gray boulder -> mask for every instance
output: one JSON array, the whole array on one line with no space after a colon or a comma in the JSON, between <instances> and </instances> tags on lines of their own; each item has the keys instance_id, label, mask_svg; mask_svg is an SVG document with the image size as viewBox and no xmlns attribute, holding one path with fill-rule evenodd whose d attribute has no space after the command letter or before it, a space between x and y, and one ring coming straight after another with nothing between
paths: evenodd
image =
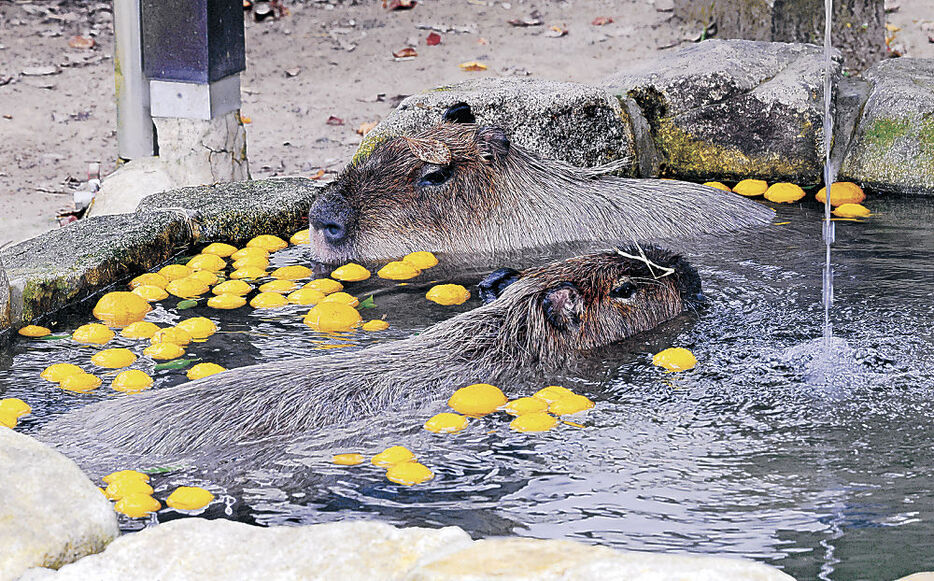
<instances>
[{"instance_id":1,"label":"gray boulder","mask_svg":"<svg viewBox=\"0 0 934 581\"><path fill-rule=\"evenodd\" d=\"M57 568L84 556L101 551L119 534L116 517L109 501L72 461L28 436L0 426L0 545L0 579L14 579L31 567Z\"/></svg>"},{"instance_id":2,"label":"gray boulder","mask_svg":"<svg viewBox=\"0 0 934 581\"><path fill-rule=\"evenodd\" d=\"M840 171L840 179L858 182L869 188L883 191L934 194L934 59L899 58L882 62L865 72L863 77L871 84L872 88Z\"/></svg>"},{"instance_id":3,"label":"gray boulder","mask_svg":"<svg viewBox=\"0 0 934 581\"><path fill-rule=\"evenodd\" d=\"M716 180L735 181L746 178L759 178L771 181L792 181L806 186L819 183L823 164L823 50L811 45L735 40L710 40L660 55L657 59L624 69L606 81L604 85L620 98L633 98L644 114L654 139L662 175L696 181ZM839 54L834 63L835 76L839 74Z\"/></svg>"},{"instance_id":4,"label":"gray boulder","mask_svg":"<svg viewBox=\"0 0 934 581\"><path fill-rule=\"evenodd\" d=\"M367 156L383 138L390 136L409 133L427 128L440 122L444 113L450 106L460 102L469 104L479 124L502 127L514 142L547 158L559 159L574 165L588 167L622 159L633 160L629 175L635 171L635 152L632 125L628 114L613 97L601 88L569 83L531 79L485 78L440 87L407 98L384 120L366 135L354 157L355 161Z\"/></svg>"}]
</instances>

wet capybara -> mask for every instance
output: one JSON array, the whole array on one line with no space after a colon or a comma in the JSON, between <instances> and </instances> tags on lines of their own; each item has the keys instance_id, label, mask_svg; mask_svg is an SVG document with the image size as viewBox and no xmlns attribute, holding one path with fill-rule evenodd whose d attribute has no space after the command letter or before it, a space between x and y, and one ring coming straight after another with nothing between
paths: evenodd
<instances>
[{"instance_id":1,"label":"wet capybara","mask_svg":"<svg viewBox=\"0 0 934 581\"><path fill-rule=\"evenodd\" d=\"M366 417L391 407L398 409L436 401L471 383L513 380L522 369L557 370L588 350L616 342L652 328L684 312L700 294L700 280L694 268L681 257L660 249L608 252L583 256L524 271L507 286L499 286L500 297L487 304L439 323L414 336L354 352L275 362L235 369L175 387L120 398L87 406L53 421L40 431L40 438L52 444L80 448L85 442L131 453L174 455L213 447L222 448L270 436L296 436L324 427Z\"/></svg>"},{"instance_id":2,"label":"wet capybara","mask_svg":"<svg viewBox=\"0 0 934 581\"><path fill-rule=\"evenodd\" d=\"M312 259L330 263L399 257L411 251L426 250L455 254L499 255L512 250L572 242L595 242L605 245L727 231L769 223L775 214L768 208L734 194L698 184L670 180L622 178L607 174L612 168L578 168L559 161L545 159L510 142L502 128L477 126L466 104L450 107L443 123L412 136L395 136L380 142L364 160L350 164L315 203L309 213Z\"/></svg>"}]
</instances>

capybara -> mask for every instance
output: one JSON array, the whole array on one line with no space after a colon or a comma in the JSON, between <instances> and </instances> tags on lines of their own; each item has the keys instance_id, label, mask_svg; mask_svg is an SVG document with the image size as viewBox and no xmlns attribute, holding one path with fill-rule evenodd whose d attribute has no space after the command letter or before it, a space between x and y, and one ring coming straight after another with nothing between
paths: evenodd
<instances>
[{"instance_id":1,"label":"capybara","mask_svg":"<svg viewBox=\"0 0 934 581\"><path fill-rule=\"evenodd\" d=\"M769 223L775 215L771 209L738 195L694 183L655 179L629 179L608 175L610 168L578 168L556 160L547 160L510 142L502 128L477 126L465 103L449 108L445 122L414 135L390 137L377 144L368 157L347 167L319 198L309 212L312 259L325 263L392 258L423 249L453 254L495 255L520 249L565 243L594 242L602 246L735 230Z\"/></svg>"},{"instance_id":2,"label":"capybara","mask_svg":"<svg viewBox=\"0 0 934 581\"><path fill-rule=\"evenodd\" d=\"M616 342L654 327L688 309L700 294L700 279L694 268L678 255L654 248L586 255L521 272L492 302L437 324L412 337L353 352L275 362L235 369L171 388L142 393L84 407L55 420L40 431L40 438L54 444L78 448L85 442L132 453L174 455L212 447L226 447L270 436L296 436L316 429L370 416L389 407L401 409L445 398L456 389L472 383L512 380L524 369L557 370L588 350Z\"/></svg>"}]
</instances>

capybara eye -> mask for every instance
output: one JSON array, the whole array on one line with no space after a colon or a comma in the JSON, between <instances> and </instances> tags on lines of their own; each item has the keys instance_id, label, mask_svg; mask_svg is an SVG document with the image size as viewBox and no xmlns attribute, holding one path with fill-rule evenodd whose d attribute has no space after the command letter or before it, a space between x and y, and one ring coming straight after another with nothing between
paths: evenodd
<instances>
[{"instance_id":1,"label":"capybara eye","mask_svg":"<svg viewBox=\"0 0 934 581\"><path fill-rule=\"evenodd\" d=\"M448 181L454 173L450 166L440 166L428 171L423 175L418 184L420 186L436 186L441 185Z\"/></svg>"},{"instance_id":2,"label":"capybara eye","mask_svg":"<svg viewBox=\"0 0 934 581\"><path fill-rule=\"evenodd\" d=\"M613 289L610 293L610 298L629 299L636 292L637 288L633 283L627 281Z\"/></svg>"}]
</instances>

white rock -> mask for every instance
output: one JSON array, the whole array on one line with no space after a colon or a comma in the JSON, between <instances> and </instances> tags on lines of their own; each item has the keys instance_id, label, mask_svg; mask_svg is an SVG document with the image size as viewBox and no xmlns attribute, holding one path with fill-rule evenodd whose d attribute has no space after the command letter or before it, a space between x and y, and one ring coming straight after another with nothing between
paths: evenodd
<instances>
[{"instance_id":1,"label":"white rock","mask_svg":"<svg viewBox=\"0 0 934 581\"><path fill-rule=\"evenodd\" d=\"M97 216L128 213L134 212L141 200L150 195L173 189L177 186L169 175L159 157L147 157L136 159L128 162L103 180L100 191L97 191L87 216Z\"/></svg>"},{"instance_id":2,"label":"white rock","mask_svg":"<svg viewBox=\"0 0 934 581\"><path fill-rule=\"evenodd\" d=\"M116 518L110 503L74 462L30 437L6 428L0 428L0 533L0 579L14 579L31 566L57 567L89 554L101 551L119 532Z\"/></svg>"}]
</instances>

